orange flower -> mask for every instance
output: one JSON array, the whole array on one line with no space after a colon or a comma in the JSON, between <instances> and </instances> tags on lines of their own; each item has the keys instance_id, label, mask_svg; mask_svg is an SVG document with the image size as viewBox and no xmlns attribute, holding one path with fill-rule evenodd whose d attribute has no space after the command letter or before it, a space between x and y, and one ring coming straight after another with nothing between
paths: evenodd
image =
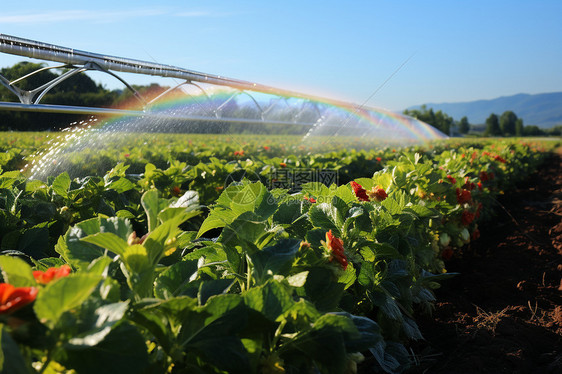
<instances>
[{"instance_id":1,"label":"orange flower","mask_svg":"<svg viewBox=\"0 0 562 374\"><path fill-rule=\"evenodd\" d=\"M38 284L49 284L52 280L68 276L72 270L69 265L65 264L58 268L51 267L45 271L33 271L33 275Z\"/></svg>"},{"instance_id":2,"label":"orange flower","mask_svg":"<svg viewBox=\"0 0 562 374\"><path fill-rule=\"evenodd\" d=\"M283 162L282 162L278 165L281 165L279 166L283 168L287 167L287 164Z\"/></svg>"},{"instance_id":3,"label":"orange flower","mask_svg":"<svg viewBox=\"0 0 562 374\"><path fill-rule=\"evenodd\" d=\"M361 201L369 201L369 198L367 194L365 189L359 184L353 181L350 182L350 183L354 193L359 199Z\"/></svg>"},{"instance_id":4,"label":"orange flower","mask_svg":"<svg viewBox=\"0 0 562 374\"><path fill-rule=\"evenodd\" d=\"M335 237L330 230L326 234L326 240L325 244L327 249L331 252L330 261L336 260L340 264L344 270L347 268L348 264L347 258L344 252L343 241L339 238Z\"/></svg>"},{"instance_id":5,"label":"orange flower","mask_svg":"<svg viewBox=\"0 0 562 374\"><path fill-rule=\"evenodd\" d=\"M366 192L369 197L370 198L376 201L381 201L385 200L388 196L386 192L382 187L383 186L377 185L379 186L374 187L369 191Z\"/></svg>"},{"instance_id":6,"label":"orange flower","mask_svg":"<svg viewBox=\"0 0 562 374\"><path fill-rule=\"evenodd\" d=\"M4 314L13 312L30 303L34 301L37 295L38 290L34 287L14 287L13 285L5 283L0 283L0 314Z\"/></svg>"},{"instance_id":7,"label":"orange flower","mask_svg":"<svg viewBox=\"0 0 562 374\"><path fill-rule=\"evenodd\" d=\"M235 151L234 154L234 156L244 156L244 150L238 150L240 151Z\"/></svg>"}]
</instances>

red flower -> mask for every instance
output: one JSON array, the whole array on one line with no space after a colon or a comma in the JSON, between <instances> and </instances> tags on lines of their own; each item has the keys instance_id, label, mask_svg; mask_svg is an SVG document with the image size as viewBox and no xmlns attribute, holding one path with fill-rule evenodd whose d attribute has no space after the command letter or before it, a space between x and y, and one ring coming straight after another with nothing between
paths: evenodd
<instances>
[{"instance_id":1,"label":"red flower","mask_svg":"<svg viewBox=\"0 0 562 374\"><path fill-rule=\"evenodd\" d=\"M382 160L382 158L380 157L376 157L376 160L379 162L383 161Z\"/></svg>"},{"instance_id":2,"label":"red flower","mask_svg":"<svg viewBox=\"0 0 562 374\"><path fill-rule=\"evenodd\" d=\"M234 154L234 156L244 156L244 150L238 150L240 151L235 151Z\"/></svg>"},{"instance_id":3,"label":"red flower","mask_svg":"<svg viewBox=\"0 0 562 374\"><path fill-rule=\"evenodd\" d=\"M365 189L359 184L353 181L350 182L350 183L355 195L359 198L360 201L369 201L369 197L368 197Z\"/></svg>"},{"instance_id":4,"label":"red flower","mask_svg":"<svg viewBox=\"0 0 562 374\"><path fill-rule=\"evenodd\" d=\"M124 155L125 159L126 158L130 157L130 155L131 154L127 153L125 154Z\"/></svg>"},{"instance_id":5,"label":"red flower","mask_svg":"<svg viewBox=\"0 0 562 374\"><path fill-rule=\"evenodd\" d=\"M461 219L462 224L466 226L470 225L473 221L475 217L475 214L470 212L466 210L464 210L462 214Z\"/></svg>"},{"instance_id":6,"label":"red flower","mask_svg":"<svg viewBox=\"0 0 562 374\"><path fill-rule=\"evenodd\" d=\"M487 175L486 171L481 171L479 175L480 180L484 182L485 180L486 182L489 178L488 173Z\"/></svg>"},{"instance_id":7,"label":"red flower","mask_svg":"<svg viewBox=\"0 0 562 374\"><path fill-rule=\"evenodd\" d=\"M38 284L49 284L52 280L68 276L72 270L69 265L65 264L58 268L51 267L45 271L33 271L33 275Z\"/></svg>"},{"instance_id":8,"label":"red flower","mask_svg":"<svg viewBox=\"0 0 562 374\"><path fill-rule=\"evenodd\" d=\"M478 203L478 206L475 214L475 218L479 218L480 216L481 211L483 207L482 203Z\"/></svg>"},{"instance_id":9,"label":"red flower","mask_svg":"<svg viewBox=\"0 0 562 374\"><path fill-rule=\"evenodd\" d=\"M179 196L181 194L181 190L179 186L174 186L171 191L172 195L177 196Z\"/></svg>"},{"instance_id":10,"label":"red flower","mask_svg":"<svg viewBox=\"0 0 562 374\"><path fill-rule=\"evenodd\" d=\"M463 204L469 202L471 199L471 195L470 191L457 188L456 191L457 199L458 203L462 205Z\"/></svg>"},{"instance_id":11,"label":"red flower","mask_svg":"<svg viewBox=\"0 0 562 374\"><path fill-rule=\"evenodd\" d=\"M326 240L325 244L327 248L331 253L330 262L335 259L341 265L344 270L347 268L348 264L347 258L344 252L343 241L339 238L335 237L330 230L326 234Z\"/></svg>"},{"instance_id":12,"label":"red flower","mask_svg":"<svg viewBox=\"0 0 562 374\"><path fill-rule=\"evenodd\" d=\"M282 161L279 165L283 168L287 167L287 164L283 162Z\"/></svg>"},{"instance_id":13,"label":"red flower","mask_svg":"<svg viewBox=\"0 0 562 374\"><path fill-rule=\"evenodd\" d=\"M269 146L263 146L264 150L268 151L270 148Z\"/></svg>"},{"instance_id":14,"label":"red flower","mask_svg":"<svg viewBox=\"0 0 562 374\"><path fill-rule=\"evenodd\" d=\"M446 175L448 176L446 177L450 182L452 184L456 184L456 179L450 175Z\"/></svg>"},{"instance_id":15,"label":"red flower","mask_svg":"<svg viewBox=\"0 0 562 374\"><path fill-rule=\"evenodd\" d=\"M369 197L374 200L379 202L385 200L388 196L386 192L382 187L383 186L377 185L379 186L374 187L369 191L366 192Z\"/></svg>"},{"instance_id":16,"label":"red flower","mask_svg":"<svg viewBox=\"0 0 562 374\"><path fill-rule=\"evenodd\" d=\"M474 229L474 230L471 235L471 239L474 240L478 239L480 237L480 233L478 228Z\"/></svg>"},{"instance_id":17,"label":"red flower","mask_svg":"<svg viewBox=\"0 0 562 374\"><path fill-rule=\"evenodd\" d=\"M307 196L302 197L305 199L303 200L309 201L311 203L316 203L317 201L316 199L311 197L310 198Z\"/></svg>"},{"instance_id":18,"label":"red flower","mask_svg":"<svg viewBox=\"0 0 562 374\"><path fill-rule=\"evenodd\" d=\"M34 287L14 287L13 285L5 283L0 283L0 314L11 313L32 302L35 300L38 290Z\"/></svg>"},{"instance_id":19,"label":"red flower","mask_svg":"<svg viewBox=\"0 0 562 374\"><path fill-rule=\"evenodd\" d=\"M479 182L477 184L479 191L482 191L483 189L482 184L483 183Z\"/></svg>"},{"instance_id":20,"label":"red flower","mask_svg":"<svg viewBox=\"0 0 562 374\"><path fill-rule=\"evenodd\" d=\"M476 186L473 182L469 182L469 176L465 177L465 183L462 188L468 190L473 190L477 187Z\"/></svg>"},{"instance_id":21,"label":"red flower","mask_svg":"<svg viewBox=\"0 0 562 374\"><path fill-rule=\"evenodd\" d=\"M505 159L498 155L497 154L494 158L495 160L500 162L502 163L506 163L507 161Z\"/></svg>"}]
</instances>

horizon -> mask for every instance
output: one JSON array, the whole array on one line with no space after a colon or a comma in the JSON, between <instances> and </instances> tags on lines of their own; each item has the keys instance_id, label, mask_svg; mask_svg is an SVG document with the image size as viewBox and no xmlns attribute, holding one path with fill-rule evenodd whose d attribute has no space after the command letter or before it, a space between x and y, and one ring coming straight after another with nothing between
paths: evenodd
<instances>
[{"instance_id":1,"label":"horizon","mask_svg":"<svg viewBox=\"0 0 562 374\"><path fill-rule=\"evenodd\" d=\"M19 10L17 5L5 4L0 20L0 31L5 34L91 52L155 62L358 104L397 111L424 104L459 103L525 94L560 92L562 85L562 26L558 20L562 10L562 3L554 1L523 2L496 1L492 4L482 1L454 5L444 1L432 1L430 5L407 1L397 5L384 2L359 1L343 4L335 1L298 3L294 1L277 4L244 1L234 4L224 1L194 2L182 7L169 2L157 4L127 1L117 4L103 0L95 4L79 5L66 1L55 1L48 4L32 1L29 10ZM132 84L150 84L171 85L170 80L118 73ZM118 80L98 73L90 73L93 80L109 89L125 88ZM40 61L1 53L0 67L8 67L20 61Z\"/></svg>"}]
</instances>

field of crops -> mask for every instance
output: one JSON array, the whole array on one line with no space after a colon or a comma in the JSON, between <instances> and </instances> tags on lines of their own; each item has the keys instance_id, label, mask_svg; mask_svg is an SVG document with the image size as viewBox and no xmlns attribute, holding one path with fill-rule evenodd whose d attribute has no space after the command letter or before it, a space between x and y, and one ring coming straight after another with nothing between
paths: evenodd
<instances>
[{"instance_id":1,"label":"field of crops","mask_svg":"<svg viewBox=\"0 0 562 374\"><path fill-rule=\"evenodd\" d=\"M435 298L433 290L455 274L447 273L447 260L459 255L459 249L480 236L478 226L494 219L495 199L536 170L558 143L554 141L448 141L430 145L399 148L355 144L357 151L345 146L346 139L302 143L298 137L135 134L124 143L120 133L104 139L104 147L60 147L49 155L50 147L67 144L72 133L3 133L0 137L0 266L4 283L0 283L0 365L3 373L54 373L74 371L80 373L307 373L402 372L411 365L408 343L422 338L415 315L430 311ZM46 158L32 157L37 151Z\"/></svg>"}]
</instances>

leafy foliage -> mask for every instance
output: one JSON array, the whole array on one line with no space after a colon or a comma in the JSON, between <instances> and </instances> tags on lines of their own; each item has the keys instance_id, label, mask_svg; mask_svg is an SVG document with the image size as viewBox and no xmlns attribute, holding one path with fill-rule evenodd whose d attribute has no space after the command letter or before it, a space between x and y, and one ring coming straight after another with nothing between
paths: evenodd
<instances>
[{"instance_id":1,"label":"leafy foliage","mask_svg":"<svg viewBox=\"0 0 562 374\"><path fill-rule=\"evenodd\" d=\"M448 257L462 255L461 247L477 237L479 223L491 218L494 198L539 165L549 143L533 144L517 142L432 145L428 148L295 154L282 158L259 143L245 148L247 153L255 152L260 157L241 159L230 144L217 142L212 146L193 145L192 153L172 147L146 159L134 147L127 151L143 160L116 157L113 168L100 176L77 178L63 172L45 182L27 179L19 170L0 173L1 246L0 267L4 283L36 289L36 300L18 310L0 314L0 365L2 372L148 372L155 373L220 372L245 373L353 372L364 355L370 355L377 371L402 372L410 365L406 343L423 338L415 322L415 309L430 309L438 283L452 276L444 270ZM270 188L277 168L288 166L338 170L341 184L303 183L298 190ZM33 273L65 265L73 270L42 284ZM166 166L156 166L162 158L171 160ZM128 172L142 164L141 173Z\"/></svg>"}]
</instances>

